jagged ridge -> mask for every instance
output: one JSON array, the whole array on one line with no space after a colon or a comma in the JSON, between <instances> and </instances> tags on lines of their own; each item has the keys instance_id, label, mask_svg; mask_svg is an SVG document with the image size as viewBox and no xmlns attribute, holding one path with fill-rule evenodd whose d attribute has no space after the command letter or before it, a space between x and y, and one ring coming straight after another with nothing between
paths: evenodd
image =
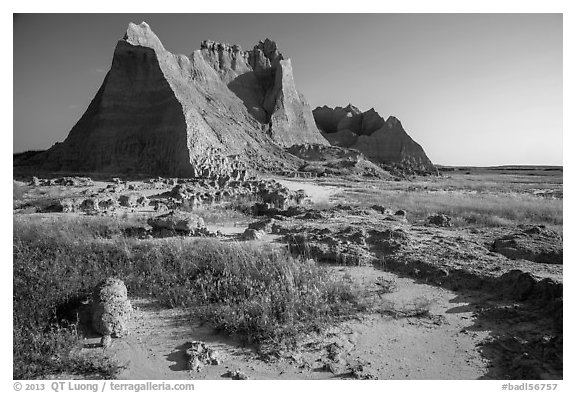
<instances>
[{"instance_id":1,"label":"jagged ridge","mask_svg":"<svg viewBox=\"0 0 576 393\"><path fill-rule=\"evenodd\" d=\"M399 120L391 115L386 121L372 108L366 112L362 112L354 106L350 104L345 107L332 108L325 106L314 109L313 113L316 124L326 138L332 145L356 149L360 151L373 161L388 166L392 165L401 167L409 172L426 173L437 173L437 170L426 155L422 147L407 134Z\"/></svg>"},{"instance_id":2,"label":"jagged ridge","mask_svg":"<svg viewBox=\"0 0 576 393\"><path fill-rule=\"evenodd\" d=\"M64 142L57 144L47 151L34 156L26 165L41 165L45 170L181 176L195 176L207 167L218 172L226 171L233 167L246 166L263 170L281 170L298 165L298 159L284 152L282 148L301 143L328 144L317 129L309 106L295 88L290 60L282 57L273 41L266 40L257 44L252 51L243 52L239 46L203 41L200 48L188 56L169 53L146 23L138 25L130 23L125 35L116 46L111 68L86 112L73 128Z\"/></svg>"}]
</instances>

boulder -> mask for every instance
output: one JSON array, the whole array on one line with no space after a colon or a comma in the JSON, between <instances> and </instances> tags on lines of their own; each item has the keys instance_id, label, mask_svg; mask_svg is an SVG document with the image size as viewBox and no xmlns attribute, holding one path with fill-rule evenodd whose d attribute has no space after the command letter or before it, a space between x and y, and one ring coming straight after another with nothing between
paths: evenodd
<instances>
[{"instance_id":1,"label":"boulder","mask_svg":"<svg viewBox=\"0 0 576 393\"><path fill-rule=\"evenodd\" d=\"M205 224L202 218L194 214L178 211L171 211L169 213L148 219L147 223L151 226L153 231L160 231L164 229L166 230L178 232L185 234L197 234L205 232Z\"/></svg>"},{"instance_id":2,"label":"boulder","mask_svg":"<svg viewBox=\"0 0 576 393\"><path fill-rule=\"evenodd\" d=\"M122 280L115 278L108 278L99 284L95 288L92 295L92 326L95 331L105 336L109 336L120 337L128 333L128 323L132 308L127 295L127 288Z\"/></svg>"},{"instance_id":3,"label":"boulder","mask_svg":"<svg viewBox=\"0 0 576 393\"><path fill-rule=\"evenodd\" d=\"M510 259L523 259L539 263L558 264L563 264L563 243L562 238L559 234L543 226L537 226L521 227L520 229L509 234L495 239L492 245L492 251L499 253Z\"/></svg>"}]
</instances>

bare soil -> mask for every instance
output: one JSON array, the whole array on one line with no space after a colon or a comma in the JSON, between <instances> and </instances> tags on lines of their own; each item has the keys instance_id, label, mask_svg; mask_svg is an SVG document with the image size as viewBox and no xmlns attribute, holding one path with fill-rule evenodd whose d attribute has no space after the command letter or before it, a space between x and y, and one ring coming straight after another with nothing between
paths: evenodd
<instances>
[{"instance_id":1,"label":"bare soil","mask_svg":"<svg viewBox=\"0 0 576 393\"><path fill-rule=\"evenodd\" d=\"M321 335L308 336L302 340L298 350L283 353L276 359L263 359L248 345L237 339L222 336L209 327L194 320L186 309L168 309L149 299L132 299L135 310L131 323L131 332L127 337L113 339L112 346L105 350L99 347L99 336L87 339L84 351L104 351L116 357L124 367L118 379L223 379L229 370L241 370L251 379L343 379L357 378L400 379L479 379L487 373L488 365L478 349L479 344L488 336L490 330L467 332L473 324L473 309L468 301L451 291L424 284L370 267L337 267L334 273L346 275L363 286L371 287L382 308L382 313L367 316L335 326ZM186 342L200 340L219 352L225 361L216 366L207 365L199 372L189 371L185 354ZM379 295L376 283L381 280L393 281L395 292ZM424 300L427 313L423 315L408 315ZM407 315L391 315L398 310L405 310ZM363 371L356 376L352 372L360 366Z\"/></svg>"}]
</instances>

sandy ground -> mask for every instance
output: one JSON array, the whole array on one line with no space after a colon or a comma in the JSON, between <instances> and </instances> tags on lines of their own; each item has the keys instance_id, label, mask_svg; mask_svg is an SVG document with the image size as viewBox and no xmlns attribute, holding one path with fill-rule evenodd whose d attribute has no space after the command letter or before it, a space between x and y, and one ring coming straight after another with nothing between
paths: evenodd
<instances>
[{"instance_id":1,"label":"sandy ground","mask_svg":"<svg viewBox=\"0 0 576 393\"><path fill-rule=\"evenodd\" d=\"M480 379L487 371L487 365L475 347L489 332L475 331L469 334L465 329L473 323L467 300L450 291L424 284L370 267L335 267L335 274L346 274L361 285L372 290L385 311L410 309L423 300L429 305L430 315L421 317L394 317L385 313L369 315L357 320L345 322L319 335L305 337L300 348L276 360L261 360L251 348L232 338L219 335L212 329L193 320L186 310L162 308L157 302L145 299L132 299L135 308L129 336L113 339L112 346L105 350L98 346L99 336L87 339L84 351L104 351L117 359L125 367L117 379L222 379L231 370L241 370L251 379L331 379L351 378L350 369L361 364L364 374L380 379ZM199 372L188 371L185 355L186 342L200 340L223 355L223 365L206 366ZM394 282L395 290L391 293L377 294L379 280ZM329 363L333 365L330 370L324 366ZM332 359L329 351L332 347Z\"/></svg>"}]
</instances>

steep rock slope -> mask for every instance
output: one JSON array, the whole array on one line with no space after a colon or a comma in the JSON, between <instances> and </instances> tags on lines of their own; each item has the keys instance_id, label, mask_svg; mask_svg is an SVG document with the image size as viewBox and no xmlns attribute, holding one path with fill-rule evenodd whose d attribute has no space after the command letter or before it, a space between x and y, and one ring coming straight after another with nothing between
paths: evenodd
<instances>
[{"instance_id":1,"label":"steep rock slope","mask_svg":"<svg viewBox=\"0 0 576 393\"><path fill-rule=\"evenodd\" d=\"M140 25L130 24L124 37L116 46L111 68L98 92L82 117L73 128L64 142L58 143L46 152L35 155L23 164L41 166L44 170L61 171L167 175L172 176L199 176L208 168L210 173L224 173L240 166L269 170L279 170L298 166L298 159L284 152L283 148L298 143L313 143L328 144L317 129L309 106L296 90L290 60L284 60L272 41L267 40L256 45L252 51L242 51L239 46L204 41L190 56L172 54L166 50L147 24L143 21Z\"/></svg>"},{"instance_id":2,"label":"steep rock slope","mask_svg":"<svg viewBox=\"0 0 576 393\"><path fill-rule=\"evenodd\" d=\"M314 118L318 127L326 138L332 145L359 150L374 162L388 166L393 166L401 169L406 172L425 173L437 173L437 170L427 156L422 147L407 134L399 120L391 116L385 121L373 108L363 113L357 108L349 104L349 106L332 108L325 106L316 108L313 112Z\"/></svg>"}]
</instances>

